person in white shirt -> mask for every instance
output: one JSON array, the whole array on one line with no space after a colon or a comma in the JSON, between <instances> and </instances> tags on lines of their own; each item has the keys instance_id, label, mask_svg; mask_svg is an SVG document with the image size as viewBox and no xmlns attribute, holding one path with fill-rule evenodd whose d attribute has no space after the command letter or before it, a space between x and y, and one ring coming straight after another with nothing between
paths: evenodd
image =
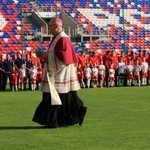
<instances>
[{"instance_id":1,"label":"person in white shirt","mask_svg":"<svg viewBox=\"0 0 150 150\"><path fill-rule=\"evenodd\" d=\"M141 66L141 73L142 85L147 85L147 82L148 70L149 67L147 61L146 63L146 59L144 56L143 59Z\"/></svg>"},{"instance_id":2,"label":"person in white shirt","mask_svg":"<svg viewBox=\"0 0 150 150\"><path fill-rule=\"evenodd\" d=\"M26 69L25 64L22 64L21 68L19 70L19 77L21 90L25 90L26 88Z\"/></svg>"},{"instance_id":3,"label":"person in white shirt","mask_svg":"<svg viewBox=\"0 0 150 150\"><path fill-rule=\"evenodd\" d=\"M113 64L111 64L109 70L108 71L109 75L108 80L108 86L113 87L114 86L115 76L115 71L113 67Z\"/></svg>"},{"instance_id":4,"label":"person in white shirt","mask_svg":"<svg viewBox=\"0 0 150 150\"><path fill-rule=\"evenodd\" d=\"M106 67L105 66L103 63L103 61L101 61L99 66L98 67L98 72L99 80L100 88L103 88L105 76Z\"/></svg>"},{"instance_id":5,"label":"person in white shirt","mask_svg":"<svg viewBox=\"0 0 150 150\"><path fill-rule=\"evenodd\" d=\"M120 58L120 62L119 60L117 68L118 72L118 79L117 77L118 82L118 86L123 86L124 84L125 75L126 67L125 63L123 62L123 58Z\"/></svg>"},{"instance_id":6,"label":"person in white shirt","mask_svg":"<svg viewBox=\"0 0 150 150\"><path fill-rule=\"evenodd\" d=\"M97 64L95 63L91 70L92 70L92 80L91 78L92 82L91 83L92 87L95 87L93 88L97 87L98 81L98 71Z\"/></svg>"},{"instance_id":7,"label":"person in white shirt","mask_svg":"<svg viewBox=\"0 0 150 150\"><path fill-rule=\"evenodd\" d=\"M126 73L127 77L126 75L127 79L127 86L131 86L132 85L133 77L133 67L130 60L129 60L127 65L126 68Z\"/></svg>"},{"instance_id":8,"label":"person in white shirt","mask_svg":"<svg viewBox=\"0 0 150 150\"><path fill-rule=\"evenodd\" d=\"M84 72L86 81L86 85L88 89L89 88L91 83L91 75L92 71L90 67L90 64L88 62L85 68L84 67Z\"/></svg>"},{"instance_id":9,"label":"person in white shirt","mask_svg":"<svg viewBox=\"0 0 150 150\"><path fill-rule=\"evenodd\" d=\"M140 86L141 84L140 76L141 66L139 65L139 61L137 60L135 60L134 65L134 70L133 68L134 72L134 85L136 85Z\"/></svg>"},{"instance_id":10,"label":"person in white shirt","mask_svg":"<svg viewBox=\"0 0 150 150\"><path fill-rule=\"evenodd\" d=\"M34 91L35 91L36 87L37 73L38 73L35 63L31 69L29 69L30 78L31 90Z\"/></svg>"}]
</instances>

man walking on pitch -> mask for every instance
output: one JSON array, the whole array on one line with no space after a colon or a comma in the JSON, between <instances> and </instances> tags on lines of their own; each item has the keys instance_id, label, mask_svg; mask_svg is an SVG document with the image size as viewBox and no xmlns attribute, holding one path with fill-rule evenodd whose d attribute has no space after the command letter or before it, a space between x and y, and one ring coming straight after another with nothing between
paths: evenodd
<instances>
[{"instance_id":1,"label":"man walking on pitch","mask_svg":"<svg viewBox=\"0 0 150 150\"><path fill-rule=\"evenodd\" d=\"M47 52L38 52L37 50L37 56L45 59L44 76L42 80L41 87L43 94L42 100L35 112L33 119L33 121L43 125L48 128L52 128L64 126L77 124L82 125L87 108L84 106L83 102L77 95L76 91L80 89L80 86L77 78L76 69L74 65L77 61L76 55L74 51L73 46L70 40L70 39L63 30L62 24L63 24L62 20L59 18L52 18L49 23L49 25L50 31L53 36L53 38L50 44L49 48Z\"/></svg>"}]
</instances>

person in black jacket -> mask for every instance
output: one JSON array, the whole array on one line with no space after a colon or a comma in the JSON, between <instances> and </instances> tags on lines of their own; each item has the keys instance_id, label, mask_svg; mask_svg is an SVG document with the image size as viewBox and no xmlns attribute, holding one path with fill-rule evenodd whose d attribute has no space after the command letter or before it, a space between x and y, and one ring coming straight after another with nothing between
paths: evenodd
<instances>
[{"instance_id":1,"label":"person in black jacket","mask_svg":"<svg viewBox=\"0 0 150 150\"><path fill-rule=\"evenodd\" d=\"M26 66L27 69L26 70L26 75L28 83L28 87L30 91L31 89L30 78L29 69L31 69L33 65L32 62L32 61L29 54L28 55L27 53L25 62Z\"/></svg>"},{"instance_id":2,"label":"person in black jacket","mask_svg":"<svg viewBox=\"0 0 150 150\"><path fill-rule=\"evenodd\" d=\"M14 60L13 62L11 55L10 57L10 54L7 54L6 59L4 62L4 72L5 70L4 75L4 92L6 90L7 80L9 79L10 90L12 90L11 81L10 83L12 69L14 64Z\"/></svg>"},{"instance_id":3,"label":"person in black jacket","mask_svg":"<svg viewBox=\"0 0 150 150\"><path fill-rule=\"evenodd\" d=\"M0 91L4 91L4 56L2 54L0 57Z\"/></svg>"}]
</instances>

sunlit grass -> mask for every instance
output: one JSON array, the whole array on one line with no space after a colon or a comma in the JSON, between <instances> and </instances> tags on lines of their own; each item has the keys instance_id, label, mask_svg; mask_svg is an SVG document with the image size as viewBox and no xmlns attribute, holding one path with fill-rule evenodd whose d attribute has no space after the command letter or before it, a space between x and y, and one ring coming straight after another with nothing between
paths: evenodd
<instances>
[{"instance_id":1,"label":"sunlit grass","mask_svg":"<svg viewBox=\"0 0 150 150\"><path fill-rule=\"evenodd\" d=\"M97 88L89 89L83 89L77 92L78 94L88 108L88 110L84 122L82 126L77 125L64 128L52 129L43 129L36 123L32 122L32 118L35 110L37 106L41 100L41 95L42 93L38 91L34 92L30 91L20 92L0 92L0 149L3 150L71 150L146 150L150 149L150 129L149 131L150 123L150 87L130 87L108 88L101 89Z\"/></svg>"}]
</instances>

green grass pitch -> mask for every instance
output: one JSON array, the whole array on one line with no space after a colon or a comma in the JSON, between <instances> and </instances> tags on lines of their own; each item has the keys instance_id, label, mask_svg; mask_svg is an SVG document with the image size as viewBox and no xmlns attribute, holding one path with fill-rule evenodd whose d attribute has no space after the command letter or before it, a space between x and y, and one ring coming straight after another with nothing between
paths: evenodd
<instances>
[{"instance_id":1,"label":"green grass pitch","mask_svg":"<svg viewBox=\"0 0 150 150\"><path fill-rule=\"evenodd\" d=\"M78 93L79 97L83 100L88 109L84 122L82 126L77 125L68 127L53 129L43 129L37 124L32 121L32 117L37 106L41 100L42 93L39 91L31 92L33 91L17 92L0 92L0 150L150 150L150 85L145 87L122 87L108 88L98 89L100 88L83 89L79 90Z\"/></svg>"}]
</instances>

